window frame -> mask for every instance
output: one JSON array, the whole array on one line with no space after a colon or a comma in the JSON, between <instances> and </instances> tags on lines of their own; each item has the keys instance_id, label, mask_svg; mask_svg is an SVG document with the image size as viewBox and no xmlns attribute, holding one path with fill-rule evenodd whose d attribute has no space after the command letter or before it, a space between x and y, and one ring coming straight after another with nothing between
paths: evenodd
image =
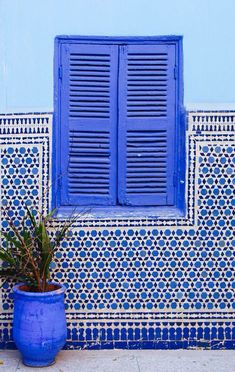
<instances>
[{"instance_id":1,"label":"window frame","mask_svg":"<svg viewBox=\"0 0 235 372\"><path fill-rule=\"evenodd\" d=\"M94 218L101 218L108 213L119 218L122 216L126 217L135 215L159 217L160 216L173 218L185 215L185 194L186 150L186 117L183 102L183 37L174 35L170 36L122 37L84 36L70 36L63 35L55 37L54 62L54 104L52 152L52 208L58 209L58 215L62 217L69 215L76 207L76 211L83 210L91 207ZM177 80L175 116L176 120L176 128L175 132L176 138L175 154L176 160L175 185L175 206L134 207L122 206L118 205L114 206L89 206L73 207L61 205L61 155L60 146L61 140L60 127L60 117L61 103L60 98L61 80L63 72L61 66L61 46L66 43L95 44L115 44L119 45L134 44L171 44L175 45L176 57L176 67L175 72Z\"/></svg>"}]
</instances>

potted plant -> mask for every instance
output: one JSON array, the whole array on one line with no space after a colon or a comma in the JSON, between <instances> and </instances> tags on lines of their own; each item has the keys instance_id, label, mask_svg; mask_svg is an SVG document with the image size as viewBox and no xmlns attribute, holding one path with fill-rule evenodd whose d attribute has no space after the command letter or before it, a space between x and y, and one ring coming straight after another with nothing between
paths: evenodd
<instances>
[{"instance_id":1,"label":"potted plant","mask_svg":"<svg viewBox=\"0 0 235 372\"><path fill-rule=\"evenodd\" d=\"M56 355L65 344L67 331L64 302L64 297L65 287L61 284L50 281L50 265L53 260L54 254L56 249L66 234L73 221L70 220L62 225L58 230L54 232L54 237L49 234L48 229L49 222L54 212L54 211L44 217L41 213L36 219L32 212L26 207L26 212L20 227L16 227L13 221L9 219L9 232L2 232L2 244L0 247L0 258L3 262L0 272L0 276L5 278L4 282L9 279L21 282L13 287L14 301L13 334L13 338L17 347L21 353L24 364L30 366L47 366L54 363Z\"/></svg>"}]
</instances>

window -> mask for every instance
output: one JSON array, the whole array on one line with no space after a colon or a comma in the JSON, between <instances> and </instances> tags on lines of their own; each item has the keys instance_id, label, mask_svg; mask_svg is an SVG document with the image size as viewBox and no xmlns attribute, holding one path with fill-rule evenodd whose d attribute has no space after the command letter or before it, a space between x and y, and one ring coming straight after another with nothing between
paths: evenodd
<instances>
[{"instance_id":1,"label":"window","mask_svg":"<svg viewBox=\"0 0 235 372\"><path fill-rule=\"evenodd\" d=\"M56 185L54 189L54 205L59 206L130 206L134 207L165 206L182 206L184 187L184 127L182 103L183 98L182 79L182 37L101 38L57 37L55 55L55 94L54 157L53 177Z\"/></svg>"}]
</instances>

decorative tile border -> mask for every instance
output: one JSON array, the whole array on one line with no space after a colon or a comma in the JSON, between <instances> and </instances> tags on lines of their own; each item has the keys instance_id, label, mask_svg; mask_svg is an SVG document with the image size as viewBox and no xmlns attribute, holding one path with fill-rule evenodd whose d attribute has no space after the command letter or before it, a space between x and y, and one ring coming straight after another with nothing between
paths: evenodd
<instances>
[{"instance_id":1,"label":"decorative tile border","mask_svg":"<svg viewBox=\"0 0 235 372\"><path fill-rule=\"evenodd\" d=\"M117 219L81 220L73 226L70 235L57 251L53 272L54 279L65 282L67 289L66 305L68 324L68 347L89 347L93 348L110 347L188 347L201 346L214 348L235 346L234 327L235 322L234 273L235 264L234 255L235 240L233 234L235 222L233 212L235 205L234 189L235 143L235 112L190 112L188 116L189 128L187 135L187 211L185 219ZM49 193L51 148L51 114L20 115L0 116L0 155L1 197L2 205L11 205L15 219L21 215L24 203L30 203L35 209L40 202L46 211L49 206L50 197ZM10 286L5 285L2 294L3 311L1 317L2 341L11 346L10 330L12 307L9 292ZM2 228L7 228L3 209L1 216Z\"/></svg>"}]
</instances>

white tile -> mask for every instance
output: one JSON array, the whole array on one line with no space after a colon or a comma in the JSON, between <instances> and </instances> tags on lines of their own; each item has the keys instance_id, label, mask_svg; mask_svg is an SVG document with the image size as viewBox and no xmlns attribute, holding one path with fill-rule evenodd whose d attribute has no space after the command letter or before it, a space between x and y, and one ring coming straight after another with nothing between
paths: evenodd
<instances>
[{"instance_id":1,"label":"white tile","mask_svg":"<svg viewBox=\"0 0 235 372\"><path fill-rule=\"evenodd\" d=\"M46 372L139 372L137 362L135 356L129 351L104 350L100 351L88 351L86 350L82 351L61 351L57 357L55 365L45 368L34 368L36 369L26 367L21 362L16 372L27 372L35 370L37 372L43 371Z\"/></svg>"},{"instance_id":2,"label":"white tile","mask_svg":"<svg viewBox=\"0 0 235 372\"><path fill-rule=\"evenodd\" d=\"M8 351L3 350L5 351L0 351L0 372L15 372L19 363L20 357L19 352L17 351Z\"/></svg>"},{"instance_id":3,"label":"white tile","mask_svg":"<svg viewBox=\"0 0 235 372\"><path fill-rule=\"evenodd\" d=\"M235 353L228 351L210 351L202 350L204 351L194 350L196 351L187 350L167 351L155 350L143 351L143 350L136 353L139 367L141 372L180 372L235 372Z\"/></svg>"},{"instance_id":4,"label":"white tile","mask_svg":"<svg viewBox=\"0 0 235 372\"><path fill-rule=\"evenodd\" d=\"M0 366L0 372L29 372L33 371L38 372L126 372L235 372L235 355L234 351L226 351L220 350L216 351L202 350L159 350L105 350L95 351L83 350L81 351L61 351L58 356L55 365L46 368L30 368L25 366L20 362L18 366L19 357L19 353L14 351L0 351L0 359L5 363Z\"/></svg>"},{"instance_id":5,"label":"white tile","mask_svg":"<svg viewBox=\"0 0 235 372\"><path fill-rule=\"evenodd\" d=\"M113 350L105 350L103 351L81 351L69 354L69 359L67 354L60 354L57 359L58 365L63 371L80 372L92 372L90 371L99 372L139 372L138 367L135 356L130 352L125 352Z\"/></svg>"}]
</instances>

